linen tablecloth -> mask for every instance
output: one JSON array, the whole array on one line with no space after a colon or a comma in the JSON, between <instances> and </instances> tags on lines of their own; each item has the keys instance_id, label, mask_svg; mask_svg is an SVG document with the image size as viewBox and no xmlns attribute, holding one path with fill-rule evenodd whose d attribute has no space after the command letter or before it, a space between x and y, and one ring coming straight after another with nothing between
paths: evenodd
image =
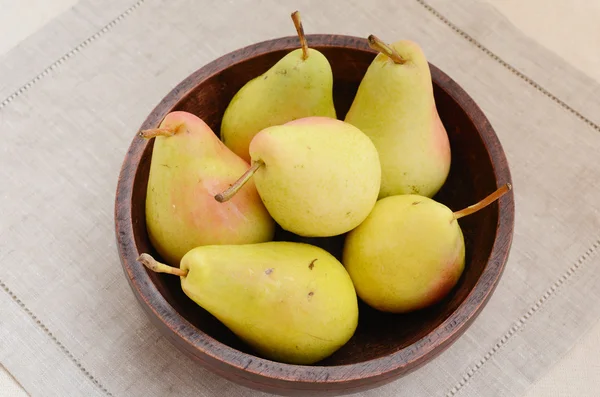
<instances>
[{"instance_id":1,"label":"linen tablecloth","mask_svg":"<svg viewBox=\"0 0 600 397\"><path fill-rule=\"evenodd\" d=\"M417 371L386 386L357 395L364 396L456 396L520 395L571 347L600 316L600 280L597 251L600 246L599 180L600 118L600 85L525 37L485 5L474 0L454 2L440 0L319 2L139 0L135 2L83 0L0 59L0 264L0 361L33 396L217 396L261 396L265 394L242 388L200 368L166 341L145 318L125 280L115 248L113 214L114 194L121 161L140 123L161 98L184 77L222 54L258 41L295 34L288 13L299 8L307 33L334 33L365 36L373 32L388 42L407 37L421 44L429 60L456 80L484 110L504 146L513 175L516 204L515 234L510 258L500 284L486 308L464 336L438 358Z\"/></svg>"}]
</instances>

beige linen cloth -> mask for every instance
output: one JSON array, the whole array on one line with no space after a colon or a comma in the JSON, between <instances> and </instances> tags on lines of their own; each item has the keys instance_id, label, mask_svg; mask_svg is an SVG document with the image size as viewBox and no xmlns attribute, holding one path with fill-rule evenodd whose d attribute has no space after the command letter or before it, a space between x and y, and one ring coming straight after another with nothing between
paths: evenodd
<instances>
[{"instance_id":1,"label":"beige linen cloth","mask_svg":"<svg viewBox=\"0 0 600 397\"><path fill-rule=\"evenodd\" d=\"M515 30L499 15L475 0L455 1L432 0L324 2L139 0L135 2L84 0L0 59L0 361L32 396L267 396L227 381L203 369L179 352L151 326L137 303L123 275L115 247L113 207L117 177L125 152L142 120L170 89L193 71L225 53L262 40L295 34L288 13L300 8L307 33L334 33L365 36L372 32L389 41L407 37L420 43L430 60L462 85L487 114L505 149L512 170L516 200L516 226L511 256L500 284L488 305L470 328L450 349L421 369L386 386L356 395L368 397L415 396L520 396L600 318L600 279L598 251L600 244L600 111L600 86Z\"/></svg>"}]
</instances>

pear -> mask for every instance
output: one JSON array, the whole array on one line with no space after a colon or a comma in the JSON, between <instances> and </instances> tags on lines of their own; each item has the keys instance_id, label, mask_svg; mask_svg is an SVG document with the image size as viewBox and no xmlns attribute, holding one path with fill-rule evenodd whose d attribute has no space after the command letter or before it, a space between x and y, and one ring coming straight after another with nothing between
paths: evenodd
<instances>
[{"instance_id":1,"label":"pear","mask_svg":"<svg viewBox=\"0 0 600 397\"><path fill-rule=\"evenodd\" d=\"M140 136L149 139L155 137L148 180L145 211L147 227L151 243L168 264L177 264L186 252L198 245L259 243L272 240L274 232L274 223L263 204L253 183L247 184L234 199L223 205L215 202L213 196L233 183L239 175L249 168L249 164L230 151L218 138L205 122L191 113L178 111L167 114L158 129L141 131Z\"/></svg>"},{"instance_id":2,"label":"pear","mask_svg":"<svg viewBox=\"0 0 600 397\"><path fill-rule=\"evenodd\" d=\"M250 162L249 145L254 135L265 128L309 116L323 116L337 118L333 100L333 79L331 67L325 56L317 50L308 48L298 12L291 14L298 31L302 48L290 52L263 74L246 83L235 95L229 104L223 116L221 127L221 140L233 151L245 160Z\"/></svg>"},{"instance_id":3,"label":"pear","mask_svg":"<svg viewBox=\"0 0 600 397\"><path fill-rule=\"evenodd\" d=\"M397 313L404 313L428 307L438 302L452 290L463 272L465 263L465 243L458 219L475 212L495 201L512 188L508 184L503 186L480 202L455 213L443 204L421 195L402 195L392 196L379 200L368 218L359 226L346 235L343 253L343 262L352 279L359 297L370 306L381 311Z\"/></svg>"},{"instance_id":4,"label":"pear","mask_svg":"<svg viewBox=\"0 0 600 397\"><path fill-rule=\"evenodd\" d=\"M422 50L416 43L406 40L398 41L389 47L372 35L369 38L369 45L382 52L374 58L362 80L345 121L356 126L372 139L379 152L382 169L382 180L379 198L402 194L418 194L432 198L444 184L449 172L451 160L450 146L446 131L439 117L435 102L429 65Z\"/></svg>"},{"instance_id":5,"label":"pear","mask_svg":"<svg viewBox=\"0 0 600 397\"><path fill-rule=\"evenodd\" d=\"M253 139L250 146L252 166L233 186L214 198L218 201L225 202L253 175L258 192L269 213L283 229L304 237L326 237L342 234L359 225L367 216L375 204L380 187L381 171L377 150L369 138L354 126L336 119L324 117L308 117L262 130Z\"/></svg>"},{"instance_id":6,"label":"pear","mask_svg":"<svg viewBox=\"0 0 600 397\"><path fill-rule=\"evenodd\" d=\"M235 334L265 358L292 364L311 364L329 356L346 343L355 332L358 321L357 297L351 280L341 263L325 250L309 244L286 242L268 242L264 243L230 246L205 246L194 248L182 258L180 268L173 268L157 262L149 255L143 253L138 260L154 271L180 275L182 289L187 296L218 319Z\"/></svg>"}]
</instances>

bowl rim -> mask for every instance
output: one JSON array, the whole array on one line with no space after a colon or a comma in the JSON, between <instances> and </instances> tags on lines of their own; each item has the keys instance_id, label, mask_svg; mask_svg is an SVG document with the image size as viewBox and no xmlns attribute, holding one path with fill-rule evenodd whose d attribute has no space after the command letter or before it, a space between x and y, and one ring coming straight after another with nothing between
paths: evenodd
<instances>
[{"instance_id":1,"label":"bowl rim","mask_svg":"<svg viewBox=\"0 0 600 397\"><path fill-rule=\"evenodd\" d=\"M428 334L411 344L388 355L357 363L329 366L295 365L273 361L237 350L215 339L192 325L169 304L151 280L145 267L136 260L139 254L133 232L132 207L132 193L138 167L143 153L149 143L136 136L132 141L124 159L118 180L115 201L115 227L117 246L123 270L136 297L151 319L165 325L169 323L172 332L193 349L195 358L204 363L209 357L228 366L259 377L280 381L329 385L356 380L374 379L385 380L415 369L443 351L465 332L487 303L495 289L504 270L511 247L514 227L514 194L512 190L498 201L498 219L495 239L486 265L472 290L451 314ZM253 57L261 56L271 52L298 48L297 36L286 36L249 45L224 55L200 68L183 80L160 101L142 124L140 129L154 128L181 101L192 92L195 86L226 68ZM432 79L448 95L454 99L476 127L482 140L488 151L498 187L512 181L508 163L498 137L483 112L470 96L450 77L430 63ZM305 35L312 48L341 47L377 53L369 48L366 39L353 36L325 34ZM253 376L252 383L260 383Z\"/></svg>"}]
</instances>

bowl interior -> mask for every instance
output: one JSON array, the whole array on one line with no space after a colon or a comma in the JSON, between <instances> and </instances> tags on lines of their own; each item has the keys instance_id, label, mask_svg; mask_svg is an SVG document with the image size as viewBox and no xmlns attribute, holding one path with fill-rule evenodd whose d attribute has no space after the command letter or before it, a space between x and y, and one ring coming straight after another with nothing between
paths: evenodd
<instances>
[{"instance_id":1,"label":"bowl interior","mask_svg":"<svg viewBox=\"0 0 600 397\"><path fill-rule=\"evenodd\" d=\"M417 312L402 315L380 313L360 302L359 326L353 338L335 354L316 365L327 366L357 363L384 356L404 348L428 334L445 320L465 299L479 278L489 258L495 238L498 219L498 207L495 203L485 209L460 221L466 244L466 266L463 275L452 292L439 304ZM473 122L457 102L438 84L446 76L431 66L435 99L441 119L449 135L452 152L451 172L445 185L435 198L453 210L457 210L476 202L497 188L490 155L483 140ZM266 71L289 50L275 50L268 53L240 61L203 81L175 104L173 110L183 110L195 114L207 122L218 135L220 121L231 98L243 84ZM370 51L348 48L314 46L330 60L334 77L334 99L339 118L343 119L353 99L360 82L374 56ZM246 353L255 354L214 317L191 301L182 291L178 279L149 272L149 277L163 296L175 310L196 327L220 342ZM136 244L140 252L149 252L160 258L149 242L145 224L144 208L146 188L153 142L149 142L137 170L133 189L132 214ZM275 240L307 242L324 248L340 259L344 236L329 238L302 238L278 228Z\"/></svg>"}]
</instances>

